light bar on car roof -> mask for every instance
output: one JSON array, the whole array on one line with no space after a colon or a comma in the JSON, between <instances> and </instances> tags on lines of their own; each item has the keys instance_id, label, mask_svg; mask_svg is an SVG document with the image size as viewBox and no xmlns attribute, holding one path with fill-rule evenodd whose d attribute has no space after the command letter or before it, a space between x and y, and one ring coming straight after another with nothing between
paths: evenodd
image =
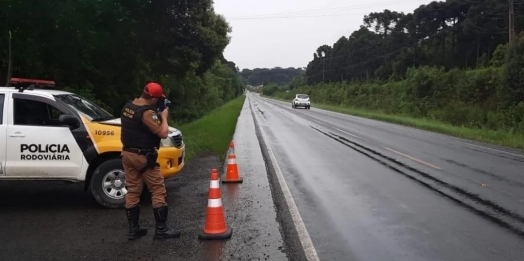
<instances>
[{"instance_id":1,"label":"light bar on car roof","mask_svg":"<svg viewBox=\"0 0 524 261\"><path fill-rule=\"evenodd\" d=\"M25 83L30 83L40 85L55 85L55 83L54 81L35 79L17 78L12 78L11 77L10 82L16 84L16 83L20 84Z\"/></svg>"},{"instance_id":2,"label":"light bar on car roof","mask_svg":"<svg viewBox=\"0 0 524 261\"><path fill-rule=\"evenodd\" d=\"M37 79L17 78L11 78L10 81L10 85L14 86L15 88L19 90L19 92L23 92L24 90L45 89L56 89L55 81Z\"/></svg>"}]
</instances>

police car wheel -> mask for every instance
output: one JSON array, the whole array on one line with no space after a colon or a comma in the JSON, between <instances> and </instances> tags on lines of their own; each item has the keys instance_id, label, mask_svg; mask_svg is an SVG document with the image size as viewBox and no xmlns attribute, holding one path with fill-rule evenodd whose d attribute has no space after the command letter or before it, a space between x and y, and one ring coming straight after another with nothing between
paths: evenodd
<instances>
[{"instance_id":1,"label":"police car wheel","mask_svg":"<svg viewBox=\"0 0 524 261\"><path fill-rule=\"evenodd\" d=\"M125 196L127 193L127 189L125 179L125 175L121 159L117 158L118 159L112 159L104 162L97 167L94 172L90 182L91 192L95 200L102 206L110 208L123 208L125 205Z\"/></svg>"}]
</instances>

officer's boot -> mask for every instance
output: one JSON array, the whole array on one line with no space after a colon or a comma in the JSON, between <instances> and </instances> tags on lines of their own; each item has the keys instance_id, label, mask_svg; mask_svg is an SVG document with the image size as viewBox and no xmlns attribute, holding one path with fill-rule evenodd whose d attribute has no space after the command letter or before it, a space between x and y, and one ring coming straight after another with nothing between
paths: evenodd
<instances>
[{"instance_id":1,"label":"officer's boot","mask_svg":"<svg viewBox=\"0 0 524 261\"><path fill-rule=\"evenodd\" d=\"M166 206L161 206L163 207L155 208L153 210L156 223L156 228L155 232L154 239L159 239L178 238L181 234L182 233L178 230L174 230L167 226L166 222L168 214L168 207Z\"/></svg>"},{"instance_id":2,"label":"officer's boot","mask_svg":"<svg viewBox=\"0 0 524 261\"><path fill-rule=\"evenodd\" d=\"M133 240L143 236L147 234L147 229L141 227L139 224L140 206L138 205L132 208L126 208L126 211L129 224L129 232L128 236L129 240Z\"/></svg>"}]
</instances>

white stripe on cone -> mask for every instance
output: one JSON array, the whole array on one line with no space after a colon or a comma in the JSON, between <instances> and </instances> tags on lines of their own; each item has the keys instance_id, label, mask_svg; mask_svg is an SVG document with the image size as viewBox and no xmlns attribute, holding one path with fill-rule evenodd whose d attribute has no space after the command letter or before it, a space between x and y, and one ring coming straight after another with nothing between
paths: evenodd
<instances>
[{"instance_id":1,"label":"white stripe on cone","mask_svg":"<svg viewBox=\"0 0 524 261\"><path fill-rule=\"evenodd\" d=\"M210 184L210 188L214 189L219 188L219 180L211 180Z\"/></svg>"},{"instance_id":2,"label":"white stripe on cone","mask_svg":"<svg viewBox=\"0 0 524 261\"><path fill-rule=\"evenodd\" d=\"M220 197L219 199L208 199L208 207L215 208L220 207L222 206L222 202Z\"/></svg>"}]
</instances>

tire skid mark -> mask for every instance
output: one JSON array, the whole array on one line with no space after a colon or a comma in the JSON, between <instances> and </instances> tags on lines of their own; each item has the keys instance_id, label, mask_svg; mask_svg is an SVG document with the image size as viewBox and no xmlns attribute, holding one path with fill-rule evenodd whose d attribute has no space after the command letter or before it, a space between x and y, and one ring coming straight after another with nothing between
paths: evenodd
<instances>
[{"instance_id":1,"label":"tire skid mark","mask_svg":"<svg viewBox=\"0 0 524 261\"><path fill-rule=\"evenodd\" d=\"M258 106L257 108L258 112L265 118L267 118L265 114L264 115L264 111L262 111Z\"/></svg>"},{"instance_id":2,"label":"tire skid mark","mask_svg":"<svg viewBox=\"0 0 524 261\"><path fill-rule=\"evenodd\" d=\"M391 127L404 131L409 132L413 132L423 134L427 134L435 136L437 138L446 140L446 141L450 139L458 142L463 143L468 146L461 146L459 147L466 149L478 152L495 156L513 161L520 162L524 162L524 151L520 150L515 150L518 152L513 152L502 149L498 149L489 147L489 144L485 145L480 145L474 144L480 142L473 141L458 137L448 135L432 131L431 131L395 124ZM368 121L376 121L390 125L393 124L392 123L360 117L337 112L319 109L323 111L346 116L359 118ZM284 106L280 101L268 98L262 98L277 105ZM431 144L440 145L439 143L431 142L427 140L416 137L409 137L412 139L422 140ZM384 128L383 131L389 132L393 134L399 134L390 132L388 128ZM377 127L374 125L365 124L371 127ZM471 148L473 147L467 147L470 146L477 147L482 149Z\"/></svg>"},{"instance_id":3,"label":"tire skid mark","mask_svg":"<svg viewBox=\"0 0 524 261\"><path fill-rule=\"evenodd\" d=\"M470 210L482 217L495 223L507 229L521 237L524 238L524 217L518 214L504 208L489 200L482 198L477 195L460 188L438 179L431 175L414 168L388 156L382 154L331 132L328 133L310 125L311 128L366 156L416 182ZM405 168L412 172L419 174L419 178L411 174L400 168ZM387 162L386 160L395 163L397 166Z\"/></svg>"},{"instance_id":4,"label":"tire skid mark","mask_svg":"<svg viewBox=\"0 0 524 261\"><path fill-rule=\"evenodd\" d=\"M299 113L301 115L305 118L318 124L322 127L332 128L338 131L343 133L360 139L378 147L391 151L391 149L383 147L380 143L374 140L368 138L364 138L343 130L338 128L334 126L330 126L329 123L326 123L318 120L314 117L305 114ZM450 174L459 179L474 183L478 185L482 185L482 182L472 179L468 177L462 176L455 173L448 172L448 174ZM428 166L429 165L425 162L421 163L419 159L415 160L405 156L401 155L402 156L415 161L424 165ZM496 190L500 193L513 197L513 196L503 191ZM442 170L441 168L437 167L436 169L438 170ZM430 167L434 168L437 166L429 166ZM495 189L492 187L488 188L491 189ZM397 154L399 153L397 152L392 152Z\"/></svg>"}]
</instances>

